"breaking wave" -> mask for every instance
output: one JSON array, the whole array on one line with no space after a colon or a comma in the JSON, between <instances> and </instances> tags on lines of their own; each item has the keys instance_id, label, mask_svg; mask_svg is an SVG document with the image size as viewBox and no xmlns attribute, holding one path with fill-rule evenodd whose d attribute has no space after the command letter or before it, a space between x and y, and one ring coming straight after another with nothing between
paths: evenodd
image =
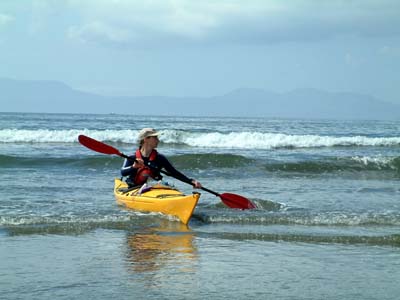
<instances>
[{"instance_id":1,"label":"breaking wave","mask_svg":"<svg viewBox=\"0 0 400 300\"><path fill-rule=\"evenodd\" d=\"M309 161L290 162L274 163L265 165L265 170L274 172L277 171L283 172L318 173L342 171L352 171L356 172L365 171L389 171L400 172L400 157L385 157L379 156L375 157L365 156L356 156L352 157L341 157L327 158L323 160Z\"/></svg>"},{"instance_id":2,"label":"breaking wave","mask_svg":"<svg viewBox=\"0 0 400 300\"><path fill-rule=\"evenodd\" d=\"M354 146L362 147L365 146L400 146L400 137L380 137L358 136L344 136L296 135L272 133L254 132L245 131L224 133L218 132L192 132L180 130L160 130L162 143L183 145L195 147L214 148L251 149L301 148L339 147ZM139 132L138 130L88 130L90 129L52 130L42 129L36 130L2 129L0 132L0 143L78 143L78 135L83 134L104 142L136 144L136 140Z\"/></svg>"},{"instance_id":3,"label":"breaking wave","mask_svg":"<svg viewBox=\"0 0 400 300\"><path fill-rule=\"evenodd\" d=\"M364 156L344 157L328 157L323 160L311 161L285 162L263 162L253 159L247 158L241 155L231 154L200 153L202 154L192 154L172 155L168 157L175 166L181 169L202 169L229 168L234 169L242 167L255 167L257 171L261 168L268 172L323 173L330 172L351 171L355 172L372 171L384 171L400 173L400 157L383 157L379 156L375 157ZM91 156L56 157L41 156L39 157L29 157L5 155L0 155L0 168L31 167L62 167L64 166L76 168L112 168L119 169L121 166L121 158L114 156L101 155Z\"/></svg>"}]
</instances>

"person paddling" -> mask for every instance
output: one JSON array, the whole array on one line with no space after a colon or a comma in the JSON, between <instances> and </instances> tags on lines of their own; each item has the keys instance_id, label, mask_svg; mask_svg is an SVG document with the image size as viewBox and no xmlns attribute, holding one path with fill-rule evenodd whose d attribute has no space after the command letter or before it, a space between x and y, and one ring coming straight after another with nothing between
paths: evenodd
<instances>
[{"instance_id":1,"label":"person paddling","mask_svg":"<svg viewBox=\"0 0 400 300\"><path fill-rule=\"evenodd\" d=\"M138 134L139 147L134 154L125 159L121 171L121 176L128 176L126 182L131 186L137 186L142 185L147 182L148 179L161 180L162 178L159 170L163 169L169 173L173 177L184 182L191 183L196 188L202 188L201 183L194 179L189 178L185 175L177 170L175 168L163 154L157 152L156 148L157 148L159 142L158 138L159 134L154 128L143 128Z\"/></svg>"}]
</instances>

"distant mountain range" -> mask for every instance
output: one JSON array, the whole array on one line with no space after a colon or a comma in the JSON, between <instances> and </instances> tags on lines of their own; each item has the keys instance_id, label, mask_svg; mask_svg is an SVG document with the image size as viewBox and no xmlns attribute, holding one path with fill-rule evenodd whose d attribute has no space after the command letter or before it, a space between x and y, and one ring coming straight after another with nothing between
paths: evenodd
<instances>
[{"instance_id":1,"label":"distant mountain range","mask_svg":"<svg viewBox=\"0 0 400 300\"><path fill-rule=\"evenodd\" d=\"M204 116L240 116L278 118L313 118L336 119L375 119L379 120L392 119L400 119L400 105L381 101L371 96L344 92L330 92L313 89L300 89L285 93L275 93L260 89L254 89L248 88L238 89L221 96L207 97L167 97L157 96L127 97L116 97L102 96L77 90L57 81L26 81L0 78L0 112L38 112L61 113L116 113L149 115Z\"/></svg>"}]
</instances>

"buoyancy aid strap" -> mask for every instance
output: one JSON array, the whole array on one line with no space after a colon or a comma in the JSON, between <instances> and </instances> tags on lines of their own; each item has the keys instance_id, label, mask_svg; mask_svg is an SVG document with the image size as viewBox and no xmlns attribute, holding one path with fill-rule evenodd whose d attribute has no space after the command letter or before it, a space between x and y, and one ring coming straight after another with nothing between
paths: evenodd
<instances>
[{"instance_id":1,"label":"buoyancy aid strap","mask_svg":"<svg viewBox=\"0 0 400 300\"><path fill-rule=\"evenodd\" d=\"M156 158L158 153L157 152L154 148L150 154L149 159L149 161L154 161ZM143 157L141 152L140 149L137 149L135 153L135 157L138 158L139 158L143 160Z\"/></svg>"}]
</instances>

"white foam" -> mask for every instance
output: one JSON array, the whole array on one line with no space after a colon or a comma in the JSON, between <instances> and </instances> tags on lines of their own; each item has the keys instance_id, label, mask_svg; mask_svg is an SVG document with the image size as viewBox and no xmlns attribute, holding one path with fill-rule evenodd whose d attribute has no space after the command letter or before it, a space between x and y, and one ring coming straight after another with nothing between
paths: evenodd
<instances>
[{"instance_id":1,"label":"white foam","mask_svg":"<svg viewBox=\"0 0 400 300\"><path fill-rule=\"evenodd\" d=\"M400 137L386 138L375 138L359 136L339 137L311 135L294 135L278 134L254 132L233 132L224 134L223 133L201 133L185 134L178 136L175 141L197 147L227 148L262 149L285 148L302 148L321 147L344 146L383 146L400 145Z\"/></svg>"},{"instance_id":2,"label":"white foam","mask_svg":"<svg viewBox=\"0 0 400 300\"><path fill-rule=\"evenodd\" d=\"M371 165L375 165L379 167L384 167L389 166L395 169L395 166L393 166L393 163L397 157L388 157L378 156L374 157L364 156L355 156L351 158L351 159L362 164L366 166Z\"/></svg>"},{"instance_id":3,"label":"white foam","mask_svg":"<svg viewBox=\"0 0 400 300\"><path fill-rule=\"evenodd\" d=\"M400 137L380 137L350 136L342 137L311 135L293 135L273 133L251 132L246 131L225 133L215 132L203 133L178 130L162 130L160 139L163 143L172 144L183 144L195 147L218 148L259 149L288 148L304 148L321 147L344 146L393 146L400 145ZM0 131L0 143L76 143L79 135L84 134L100 141L121 142L135 144L139 131L137 130L96 130L82 129L60 130L48 130L44 129L32 130L4 129Z\"/></svg>"},{"instance_id":4,"label":"white foam","mask_svg":"<svg viewBox=\"0 0 400 300\"><path fill-rule=\"evenodd\" d=\"M131 143L134 142L138 135L138 131L126 130L92 130L84 129L80 130L76 129L66 130L49 130L45 129L35 130L26 130L4 129L0 131L0 143L74 143L78 142L78 135L83 134L101 141L110 141Z\"/></svg>"}]
</instances>

